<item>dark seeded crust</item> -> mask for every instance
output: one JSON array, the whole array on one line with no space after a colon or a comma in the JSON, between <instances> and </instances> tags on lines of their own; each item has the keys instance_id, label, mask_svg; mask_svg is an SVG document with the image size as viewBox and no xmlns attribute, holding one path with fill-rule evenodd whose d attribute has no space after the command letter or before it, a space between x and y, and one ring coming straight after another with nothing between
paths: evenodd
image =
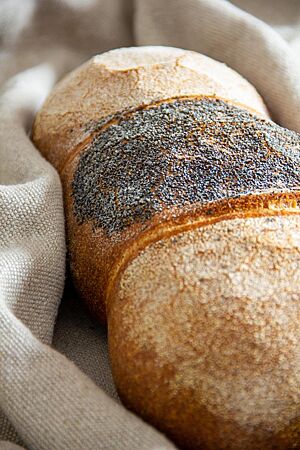
<instances>
[{"instance_id":1,"label":"dark seeded crust","mask_svg":"<svg viewBox=\"0 0 300 450\"><path fill-rule=\"evenodd\" d=\"M260 119L248 112L218 99L205 97L198 99L175 99L129 113L124 112L111 119L111 123L102 122L88 147L82 150L72 184L75 214L79 223L91 220L95 228L101 227L108 235L120 232L136 223L145 225L157 214L165 215L165 210L176 210L175 216L182 215L182 208L187 208L252 194L296 191L300 186L300 137L296 133L282 128L271 122Z\"/></svg>"}]
</instances>

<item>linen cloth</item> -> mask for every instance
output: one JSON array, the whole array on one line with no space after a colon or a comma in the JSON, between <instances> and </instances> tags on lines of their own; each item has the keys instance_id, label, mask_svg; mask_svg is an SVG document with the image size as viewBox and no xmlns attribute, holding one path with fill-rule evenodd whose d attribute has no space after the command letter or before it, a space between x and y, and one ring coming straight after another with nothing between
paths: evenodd
<instances>
[{"instance_id":1,"label":"linen cloth","mask_svg":"<svg viewBox=\"0 0 300 450\"><path fill-rule=\"evenodd\" d=\"M262 95L275 121L300 133L300 3L296 0L235 0L231 2L218 0L0 0L0 245L0 410L0 449L28 448L33 449L51 449L163 450L175 448L165 437L128 411L120 403L110 373L107 350L106 332L90 318L68 283L61 303L65 279L65 243L63 208L60 181L55 171L39 154L30 141L30 129L34 114L57 79L95 54L117 47L133 45L170 45L195 50L226 63L249 80Z\"/></svg>"}]
</instances>

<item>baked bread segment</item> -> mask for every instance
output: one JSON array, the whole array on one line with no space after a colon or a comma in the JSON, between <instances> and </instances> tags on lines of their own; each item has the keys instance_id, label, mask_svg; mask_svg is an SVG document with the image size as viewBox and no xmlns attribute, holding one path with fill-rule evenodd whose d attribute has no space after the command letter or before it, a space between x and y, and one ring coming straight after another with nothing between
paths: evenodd
<instances>
[{"instance_id":1,"label":"baked bread segment","mask_svg":"<svg viewBox=\"0 0 300 450\"><path fill-rule=\"evenodd\" d=\"M295 206L282 204L281 209L297 207L297 194L300 184L300 138L296 133L282 128L271 122L257 117L247 111L216 98L202 97L186 98L182 97L130 111L126 111L105 119L91 131L91 139L85 147L79 149L79 159L72 183L73 206L78 222L92 221L95 228L101 228L109 236L135 224L145 225L159 215L163 219L171 216L172 221L192 209L197 209L197 214L205 206L210 205L223 200L231 201L249 195L267 194L270 198L280 192L294 194Z\"/></svg>"},{"instance_id":2,"label":"baked bread segment","mask_svg":"<svg viewBox=\"0 0 300 450\"><path fill-rule=\"evenodd\" d=\"M112 371L120 396L127 406L163 431L184 449L265 450L300 448L299 418L300 402L299 320L300 316L300 219L299 215L300 171L300 136L271 122L261 97L249 83L224 65L196 53L178 49L157 47L116 50L96 57L69 75L57 85L36 118L33 129L33 140L43 154L59 171L64 191L69 258L73 280L82 298L99 321L107 322Z\"/></svg>"},{"instance_id":3,"label":"baked bread segment","mask_svg":"<svg viewBox=\"0 0 300 450\"><path fill-rule=\"evenodd\" d=\"M162 239L145 248L123 271L108 310L110 358L114 377L120 396L125 404L171 437L180 448L192 450L212 449L225 450L287 450L300 448L299 410L300 406L300 363L299 359L300 321L300 225L299 214L273 217L258 217L224 220Z\"/></svg>"}]
</instances>

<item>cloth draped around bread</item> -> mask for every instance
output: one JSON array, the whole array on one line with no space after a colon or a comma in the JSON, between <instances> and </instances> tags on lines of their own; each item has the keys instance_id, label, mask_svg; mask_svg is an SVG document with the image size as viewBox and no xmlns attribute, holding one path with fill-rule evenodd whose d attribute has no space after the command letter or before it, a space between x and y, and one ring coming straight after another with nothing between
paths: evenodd
<instances>
[{"instance_id":1,"label":"cloth draped around bread","mask_svg":"<svg viewBox=\"0 0 300 450\"><path fill-rule=\"evenodd\" d=\"M85 0L32 0L25 2L11 0L0 3L0 96L0 376L0 448L65 449L100 448L114 450L170 449L175 447L163 435L126 410L120 403L110 373L107 351L106 332L90 318L69 285L63 291L65 283L66 253L61 185L56 171L43 159L30 140L30 129L35 114L56 81L66 73L92 56L112 48L136 45L167 45L198 51L227 64L253 84L263 98L275 122L300 133L300 4L294 1L207 0Z\"/></svg>"}]
</instances>

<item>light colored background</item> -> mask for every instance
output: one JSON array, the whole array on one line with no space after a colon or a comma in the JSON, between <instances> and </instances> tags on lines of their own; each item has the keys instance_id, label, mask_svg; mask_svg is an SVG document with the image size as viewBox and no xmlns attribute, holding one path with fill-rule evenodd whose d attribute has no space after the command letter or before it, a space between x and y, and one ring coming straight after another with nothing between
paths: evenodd
<instances>
[{"instance_id":1,"label":"light colored background","mask_svg":"<svg viewBox=\"0 0 300 450\"><path fill-rule=\"evenodd\" d=\"M58 78L94 54L116 47L149 44L171 45L200 51L231 66L253 83L264 98L275 121L300 133L300 2L296 0L236 0L232 2L221 0L15 0L0 0L0 118L0 406L3 412L0 416L0 448L15 448L6 441L13 441L32 449L100 449L115 450L169 449L174 447L158 433L128 412L119 403L111 376L107 354L106 332L92 320L69 287L59 308L51 347L53 329L63 290L65 264L64 225L60 184L56 173L38 154L27 137L34 113Z\"/></svg>"}]
</instances>

